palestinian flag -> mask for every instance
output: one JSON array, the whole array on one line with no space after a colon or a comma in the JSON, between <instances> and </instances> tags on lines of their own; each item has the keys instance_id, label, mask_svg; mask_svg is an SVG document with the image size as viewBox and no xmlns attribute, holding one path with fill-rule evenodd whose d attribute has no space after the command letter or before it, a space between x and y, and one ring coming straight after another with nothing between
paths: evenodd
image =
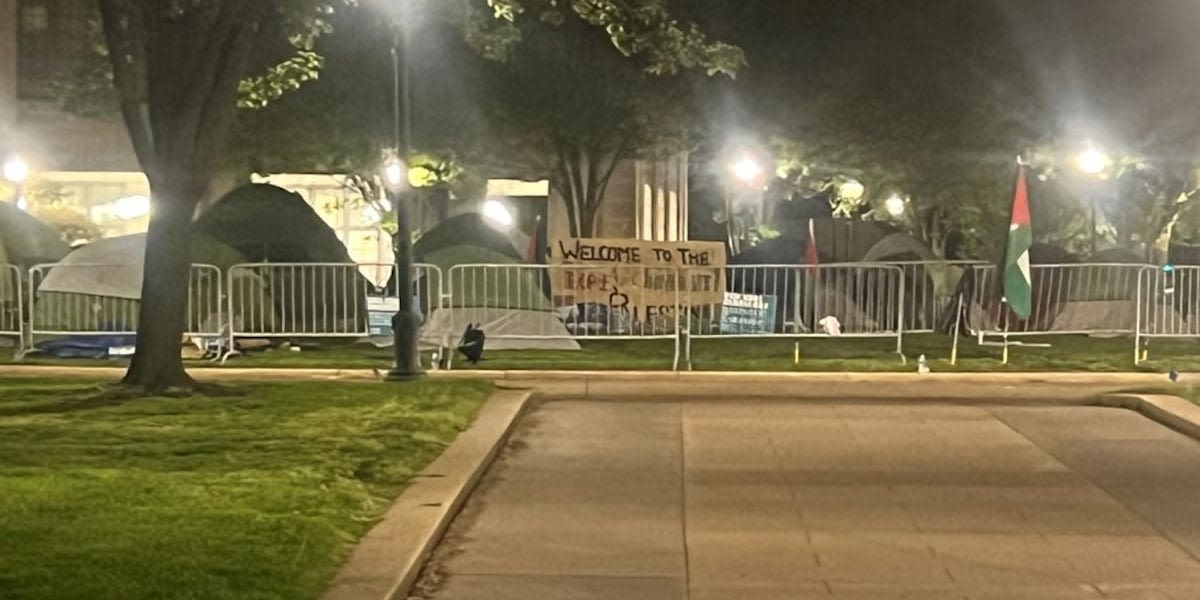
<instances>
[{"instance_id":1,"label":"palestinian flag","mask_svg":"<svg viewBox=\"0 0 1200 600\"><path fill-rule=\"evenodd\" d=\"M1002 268L1002 282L1004 296L1009 307L1016 316L1022 319L1028 318L1031 311L1031 290L1030 248L1032 244L1032 238L1025 167L1019 164L1011 211L1010 224Z\"/></svg>"}]
</instances>

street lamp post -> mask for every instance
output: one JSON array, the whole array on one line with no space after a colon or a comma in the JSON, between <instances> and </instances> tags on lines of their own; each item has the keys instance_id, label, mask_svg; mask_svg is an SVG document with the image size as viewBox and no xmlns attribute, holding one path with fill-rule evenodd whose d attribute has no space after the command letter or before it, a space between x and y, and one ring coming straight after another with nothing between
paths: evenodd
<instances>
[{"instance_id":1,"label":"street lamp post","mask_svg":"<svg viewBox=\"0 0 1200 600\"><path fill-rule=\"evenodd\" d=\"M390 51L393 73L393 152L384 169L385 185L395 213L397 228L394 250L396 258L398 309L392 320L394 352L394 365L385 378L389 381L408 381L425 375L421 365L418 346L419 321L413 303L413 281L412 238L409 207L412 197L412 189L407 180L408 176L407 167L398 155L408 158L411 154L411 94L408 63L408 35L403 31L404 19L402 15L397 22L397 29Z\"/></svg>"},{"instance_id":2,"label":"street lamp post","mask_svg":"<svg viewBox=\"0 0 1200 600\"><path fill-rule=\"evenodd\" d=\"M1090 146L1076 158L1076 164L1081 171L1092 178L1099 178L1108 167L1111 161L1105 153L1089 145ZM1092 256L1096 254L1098 247L1097 233L1098 227L1098 208L1097 193L1096 189L1091 189L1089 195L1091 213L1090 217L1091 223L1090 243Z\"/></svg>"},{"instance_id":3,"label":"street lamp post","mask_svg":"<svg viewBox=\"0 0 1200 600\"><path fill-rule=\"evenodd\" d=\"M746 155L730 166L730 171L737 182L744 186L750 187L763 176L763 168L751 156ZM724 183L725 209L728 242L731 251L736 254L740 249L740 244L735 234L733 219L733 190L727 178ZM762 216L760 203L759 220Z\"/></svg>"}]
</instances>

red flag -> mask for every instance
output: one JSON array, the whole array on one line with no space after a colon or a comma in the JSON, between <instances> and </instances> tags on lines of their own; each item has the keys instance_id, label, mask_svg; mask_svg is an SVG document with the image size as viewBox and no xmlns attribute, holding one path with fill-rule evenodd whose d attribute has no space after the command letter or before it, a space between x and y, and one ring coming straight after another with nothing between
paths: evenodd
<instances>
[{"instance_id":1,"label":"red flag","mask_svg":"<svg viewBox=\"0 0 1200 600\"><path fill-rule=\"evenodd\" d=\"M816 266L819 264L819 258L815 236L814 223L813 219L809 219L808 236L806 246L806 256L805 261L807 265ZM815 277L817 273L816 269L811 268L807 270L810 277Z\"/></svg>"}]
</instances>

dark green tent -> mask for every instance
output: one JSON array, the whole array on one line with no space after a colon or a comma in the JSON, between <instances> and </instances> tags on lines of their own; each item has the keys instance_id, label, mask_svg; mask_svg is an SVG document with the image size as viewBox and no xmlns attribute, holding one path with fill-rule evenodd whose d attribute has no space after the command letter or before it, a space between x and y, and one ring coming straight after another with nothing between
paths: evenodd
<instances>
[{"instance_id":1,"label":"dark green tent","mask_svg":"<svg viewBox=\"0 0 1200 600\"><path fill-rule=\"evenodd\" d=\"M57 262L69 253L69 248L55 229L9 203L0 203L0 264L14 264L25 268L38 264Z\"/></svg>"},{"instance_id":2,"label":"dark green tent","mask_svg":"<svg viewBox=\"0 0 1200 600\"><path fill-rule=\"evenodd\" d=\"M477 213L465 213L448 219L422 235L414 245L414 254L420 262L429 262L429 256L443 250L467 245L488 250L493 253L521 261L522 256L508 236L488 224L483 216Z\"/></svg>"},{"instance_id":3,"label":"dark green tent","mask_svg":"<svg viewBox=\"0 0 1200 600\"><path fill-rule=\"evenodd\" d=\"M353 263L352 259L334 231L300 195L270 184L250 184L232 191L203 213L195 224L196 230L234 248L250 262Z\"/></svg>"},{"instance_id":4,"label":"dark green tent","mask_svg":"<svg viewBox=\"0 0 1200 600\"><path fill-rule=\"evenodd\" d=\"M252 263L324 263L346 265L355 263L335 233L300 195L270 184L250 184L232 191L203 213L196 223L196 230L234 249ZM281 265L257 267L254 272L264 280L279 323L258 323L246 326L250 334L276 334L300 330L307 334L337 334L352 331L365 331L368 313L366 299L370 284L360 272L348 277L344 268L319 266L296 268Z\"/></svg>"}]
</instances>

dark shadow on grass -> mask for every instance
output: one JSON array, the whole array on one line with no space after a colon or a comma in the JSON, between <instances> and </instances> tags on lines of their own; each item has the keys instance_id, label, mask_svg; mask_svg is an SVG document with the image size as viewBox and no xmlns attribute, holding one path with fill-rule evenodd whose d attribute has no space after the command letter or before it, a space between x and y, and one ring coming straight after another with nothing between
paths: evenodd
<instances>
[{"instance_id":1,"label":"dark shadow on grass","mask_svg":"<svg viewBox=\"0 0 1200 600\"><path fill-rule=\"evenodd\" d=\"M174 399L204 397L218 398L243 396L247 392L232 387L214 384L199 384L194 388L176 388L153 394L148 393L144 388L122 384L113 384L89 388L81 388L76 392L62 391L63 397L44 403L30 403L14 406L0 406L0 417L9 416L28 416L42 414L57 414L117 407L130 402L150 398L157 398L167 401Z\"/></svg>"}]
</instances>

